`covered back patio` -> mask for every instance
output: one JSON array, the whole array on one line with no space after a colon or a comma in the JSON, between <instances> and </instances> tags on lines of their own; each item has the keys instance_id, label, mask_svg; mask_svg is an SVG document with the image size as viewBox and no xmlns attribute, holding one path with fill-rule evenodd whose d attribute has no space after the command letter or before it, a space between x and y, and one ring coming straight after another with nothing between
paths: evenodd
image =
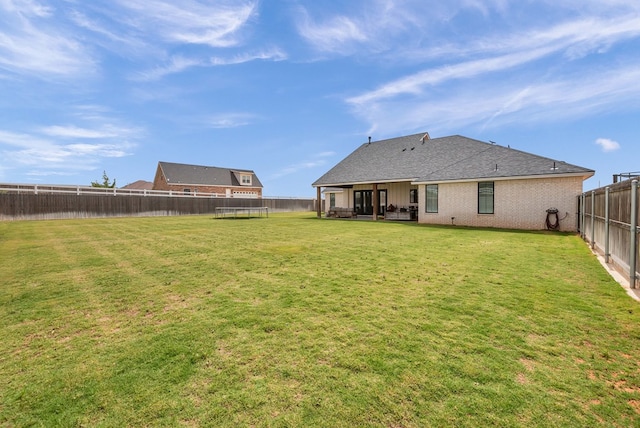
<instances>
[{"instance_id":1,"label":"covered back patio","mask_svg":"<svg viewBox=\"0 0 640 428\"><path fill-rule=\"evenodd\" d=\"M323 190L322 186L317 187L318 200L322 199L323 193L325 204L325 216L332 218L352 218L377 220L381 219L394 220L417 221L418 215L418 187L408 182L393 182L391 183L377 183L336 186L328 187ZM322 205L318 204L317 212L318 218L322 217Z\"/></svg>"}]
</instances>

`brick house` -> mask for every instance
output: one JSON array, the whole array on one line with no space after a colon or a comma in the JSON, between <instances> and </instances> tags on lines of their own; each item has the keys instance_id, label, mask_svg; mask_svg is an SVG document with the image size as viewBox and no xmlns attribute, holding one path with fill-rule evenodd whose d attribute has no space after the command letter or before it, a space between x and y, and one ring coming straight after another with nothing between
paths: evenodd
<instances>
[{"instance_id":1,"label":"brick house","mask_svg":"<svg viewBox=\"0 0 640 428\"><path fill-rule=\"evenodd\" d=\"M263 186L254 172L250 170L222 168L210 166L204 166L164 162L159 161L153 184L153 190L161 190L178 192L184 194L197 194L201 193L214 194L219 197L262 198L262 192Z\"/></svg>"},{"instance_id":2,"label":"brick house","mask_svg":"<svg viewBox=\"0 0 640 428\"><path fill-rule=\"evenodd\" d=\"M581 194L583 181L595 174L593 170L491 143L487 143L457 135L431 139L427 132L363 144L312 184L317 190L319 200L324 187L325 199L330 199L336 207L345 207L360 215L370 216L374 219L411 220L426 224L451 224L468 226L525 229L539 229L550 228L565 231L577 231L577 196Z\"/></svg>"},{"instance_id":3,"label":"brick house","mask_svg":"<svg viewBox=\"0 0 640 428\"><path fill-rule=\"evenodd\" d=\"M143 190L152 190L153 188L153 183L148 181L142 180L138 180L136 181L128 184L122 187L121 189Z\"/></svg>"}]
</instances>

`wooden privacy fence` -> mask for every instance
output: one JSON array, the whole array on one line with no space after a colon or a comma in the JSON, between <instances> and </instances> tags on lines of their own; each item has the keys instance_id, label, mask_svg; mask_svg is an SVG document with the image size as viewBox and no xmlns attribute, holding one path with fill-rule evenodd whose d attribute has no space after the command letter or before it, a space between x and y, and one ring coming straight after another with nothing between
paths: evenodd
<instances>
[{"instance_id":1,"label":"wooden privacy fence","mask_svg":"<svg viewBox=\"0 0 640 428\"><path fill-rule=\"evenodd\" d=\"M579 196L580 215L578 217L580 234L584 240L588 242L593 250L603 255L606 262L610 264L628 279L631 288L636 288L640 261L638 250L638 212L639 208L638 179L633 179L614 184L609 186L586 192Z\"/></svg>"},{"instance_id":2,"label":"wooden privacy fence","mask_svg":"<svg viewBox=\"0 0 640 428\"><path fill-rule=\"evenodd\" d=\"M0 193L7 192L42 194L67 194L86 195L139 196L155 196L188 197L223 198L229 197L223 193L209 193L193 191L193 192L138 189L110 188L86 186L52 185L20 184L14 184L0 183ZM257 196L247 196L243 198L257 198Z\"/></svg>"},{"instance_id":3,"label":"wooden privacy fence","mask_svg":"<svg viewBox=\"0 0 640 428\"><path fill-rule=\"evenodd\" d=\"M0 220L31 220L102 217L151 216L163 216L201 214L214 214L217 207L244 207L248 208L265 207L271 212L289 212L316 211L316 200L311 198L228 198L179 193L131 191L124 189L82 188L74 186L36 186L27 189L23 184L21 188L10 188L5 185L0 185Z\"/></svg>"}]
</instances>

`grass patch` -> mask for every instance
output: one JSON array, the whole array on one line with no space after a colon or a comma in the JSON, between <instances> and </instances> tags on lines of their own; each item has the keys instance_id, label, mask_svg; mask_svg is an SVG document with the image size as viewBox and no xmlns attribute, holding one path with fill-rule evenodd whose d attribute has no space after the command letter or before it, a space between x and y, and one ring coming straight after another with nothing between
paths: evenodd
<instances>
[{"instance_id":1,"label":"grass patch","mask_svg":"<svg viewBox=\"0 0 640 428\"><path fill-rule=\"evenodd\" d=\"M640 424L640 309L606 273L578 236L556 233L483 230L381 222L316 220L312 214L278 214L244 221L217 220L207 216L0 223L0 380L0 426L157 426L474 426L630 426Z\"/></svg>"}]
</instances>

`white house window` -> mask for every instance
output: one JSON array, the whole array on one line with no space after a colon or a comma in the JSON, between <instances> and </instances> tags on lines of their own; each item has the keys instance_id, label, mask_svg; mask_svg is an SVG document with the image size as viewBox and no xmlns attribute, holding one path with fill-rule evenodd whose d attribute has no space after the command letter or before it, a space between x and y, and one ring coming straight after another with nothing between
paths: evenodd
<instances>
[{"instance_id":1,"label":"white house window","mask_svg":"<svg viewBox=\"0 0 640 428\"><path fill-rule=\"evenodd\" d=\"M494 182L478 182L478 214L494 214Z\"/></svg>"},{"instance_id":2,"label":"white house window","mask_svg":"<svg viewBox=\"0 0 640 428\"><path fill-rule=\"evenodd\" d=\"M426 203L425 204L425 213L438 213L438 184L428 184L426 186L425 199Z\"/></svg>"},{"instance_id":3,"label":"white house window","mask_svg":"<svg viewBox=\"0 0 640 428\"><path fill-rule=\"evenodd\" d=\"M250 175L245 174L241 175L241 184L244 185L250 185L252 184L252 180L251 175Z\"/></svg>"}]
</instances>

